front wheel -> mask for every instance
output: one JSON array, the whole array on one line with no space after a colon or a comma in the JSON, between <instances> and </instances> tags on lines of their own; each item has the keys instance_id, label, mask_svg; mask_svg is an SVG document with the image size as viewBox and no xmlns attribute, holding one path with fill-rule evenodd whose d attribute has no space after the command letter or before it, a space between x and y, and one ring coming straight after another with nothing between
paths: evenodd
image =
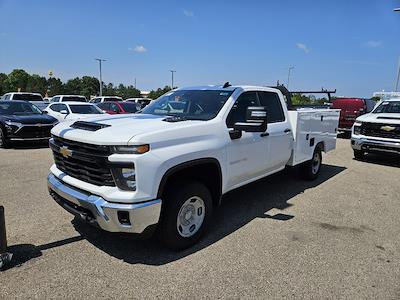
<instances>
[{"instance_id":1,"label":"front wheel","mask_svg":"<svg viewBox=\"0 0 400 300\"><path fill-rule=\"evenodd\" d=\"M320 148L315 148L312 159L304 163L301 168L302 177L307 180L313 180L317 178L320 172L321 167L322 163L322 154Z\"/></svg>"},{"instance_id":2,"label":"front wheel","mask_svg":"<svg viewBox=\"0 0 400 300\"><path fill-rule=\"evenodd\" d=\"M360 150L353 150L354 152L354 158L357 160L361 160L365 158L365 152Z\"/></svg>"},{"instance_id":3,"label":"front wheel","mask_svg":"<svg viewBox=\"0 0 400 300\"><path fill-rule=\"evenodd\" d=\"M168 190L165 195L163 200L164 204L161 220L158 226L158 237L163 244L172 249L178 250L188 248L197 242L203 234L211 219L213 207L211 194L207 187L202 183L194 181L185 181L175 185Z\"/></svg>"},{"instance_id":4,"label":"front wheel","mask_svg":"<svg viewBox=\"0 0 400 300\"><path fill-rule=\"evenodd\" d=\"M4 128L0 127L0 148L8 148L9 146L9 142L6 137L5 134Z\"/></svg>"}]
</instances>

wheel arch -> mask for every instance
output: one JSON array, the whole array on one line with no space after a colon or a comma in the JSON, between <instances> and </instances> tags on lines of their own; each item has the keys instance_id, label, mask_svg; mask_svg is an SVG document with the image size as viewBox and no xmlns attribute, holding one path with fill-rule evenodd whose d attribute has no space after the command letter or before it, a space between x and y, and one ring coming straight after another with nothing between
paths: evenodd
<instances>
[{"instance_id":1,"label":"wheel arch","mask_svg":"<svg viewBox=\"0 0 400 300\"><path fill-rule=\"evenodd\" d=\"M220 205L222 193L222 171L221 166L218 160L214 158L201 158L182 163L168 169L164 174L160 182L157 194L157 198L162 198L163 193L165 192L169 184L171 184L174 180L185 179L190 179L197 180L205 184L211 193L214 205L216 206Z\"/></svg>"}]
</instances>

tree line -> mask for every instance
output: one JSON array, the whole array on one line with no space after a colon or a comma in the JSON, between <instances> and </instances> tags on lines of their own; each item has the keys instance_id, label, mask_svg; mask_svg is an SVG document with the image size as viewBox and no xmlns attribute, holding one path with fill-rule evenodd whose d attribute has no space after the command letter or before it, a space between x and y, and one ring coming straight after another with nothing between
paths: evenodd
<instances>
[{"instance_id":1,"label":"tree line","mask_svg":"<svg viewBox=\"0 0 400 300\"><path fill-rule=\"evenodd\" d=\"M0 95L10 92L14 92L19 91L40 93L45 96L51 97L55 95L63 94L84 95L88 100L92 96L98 96L100 87L99 80L95 77L89 76L77 77L64 82L62 82L59 78L51 77L47 78L36 74L30 74L22 69L14 69L10 74L0 73ZM111 83L105 84L103 81L103 96L119 96L125 99L135 97L140 97L140 91L131 85L122 85L124 84L115 85ZM165 87L150 91L149 97L155 99L172 89L168 86Z\"/></svg>"}]
</instances>

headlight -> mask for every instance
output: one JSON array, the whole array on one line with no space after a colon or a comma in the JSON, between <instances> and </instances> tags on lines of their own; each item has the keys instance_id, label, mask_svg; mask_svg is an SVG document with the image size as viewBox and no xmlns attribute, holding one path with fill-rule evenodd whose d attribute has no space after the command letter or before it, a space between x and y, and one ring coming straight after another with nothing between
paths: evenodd
<instances>
[{"instance_id":1,"label":"headlight","mask_svg":"<svg viewBox=\"0 0 400 300\"><path fill-rule=\"evenodd\" d=\"M8 133L12 133L18 131L22 126L22 124L18 122L9 121L5 121L5 126Z\"/></svg>"},{"instance_id":2,"label":"headlight","mask_svg":"<svg viewBox=\"0 0 400 300\"><path fill-rule=\"evenodd\" d=\"M142 154L147 152L150 150L150 146L147 144L143 145L133 146L115 146L113 147L113 151L114 153L123 154Z\"/></svg>"},{"instance_id":3,"label":"headlight","mask_svg":"<svg viewBox=\"0 0 400 300\"><path fill-rule=\"evenodd\" d=\"M136 182L135 169L134 165L132 166L127 167L113 168L112 170L113 176L117 186L121 189L123 190L134 191L136 190Z\"/></svg>"},{"instance_id":4,"label":"headlight","mask_svg":"<svg viewBox=\"0 0 400 300\"><path fill-rule=\"evenodd\" d=\"M362 123L360 122L355 122L353 126L353 132L355 135L359 135L361 133L361 129Z\"/></svg>"}]
</instances>

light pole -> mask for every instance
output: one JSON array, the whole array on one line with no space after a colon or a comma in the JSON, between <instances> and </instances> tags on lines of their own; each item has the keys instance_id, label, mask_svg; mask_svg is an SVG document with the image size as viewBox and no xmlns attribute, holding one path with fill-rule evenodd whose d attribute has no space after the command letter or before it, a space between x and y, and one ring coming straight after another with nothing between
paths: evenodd
<instances>
[{"instance_id":1,"label":"light pole","mask_svg":"<svg viewBox=\"0 0 400 300\"><path fill-rule=\"evenodd\" d=\"M171 74L171 89L174 89L174 73L177 71L173 70L170 70Z\"/></svg>"},{"instance_id":2,"label":"light pole","mask_svg":"<svg viewBox=\"0 0 400 300\"><path fill-rule=\"evenodd\" d=\"M295 68L294 66L290 66L288 69L288 73L287 86L288 91L289 90L289 86L290 80L291 71Z\"/></svg>"},{"instance_id":3,"label":"light pole","mask_svg":"<svg viewBox=\"0 0 400 300\"><path fill-rule=\"evenodd\" d=\"M100 96L102 96L102 62L104 62L107 60L99 58L95 58L95 61L96 59L99 63L99 74L100 78L99 76L100 88Z\"/></svg>"},{"instance_id":4,"label":"light pole","mask_svg":"<svg viewBox=\"0 0 400 300\"><path fill-rule=\"evenodd\" d=\"M400 79L400 56L399 58L399 62L397 74L397 77L395 85L395 92L399 91L398 90L398 87ZM400 12L400 8L396 8L395 7L394 12Z\"/></svg>"}]
</instances>

